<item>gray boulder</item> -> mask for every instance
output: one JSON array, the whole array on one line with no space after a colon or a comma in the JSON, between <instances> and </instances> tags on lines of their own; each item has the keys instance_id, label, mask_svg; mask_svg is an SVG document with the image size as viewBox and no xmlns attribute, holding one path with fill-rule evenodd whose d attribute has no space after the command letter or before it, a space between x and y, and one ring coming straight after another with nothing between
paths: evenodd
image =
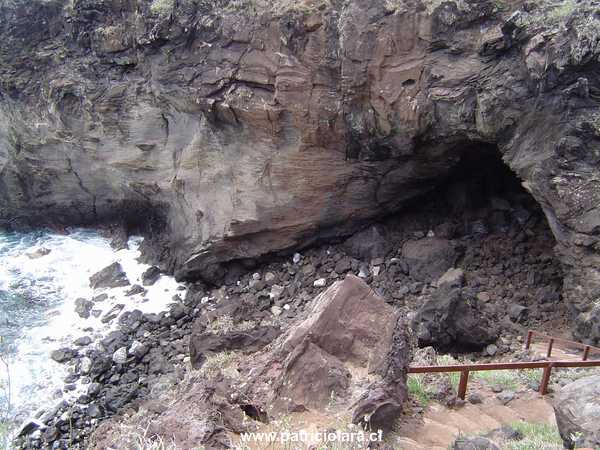
<instances>
[{"instance_id":1,"label":"gray boulder","mask_svg":"<svg viewBox=\"0 0 600 450\"><path fill-rule=\"evenodd\" d=\"M556 419L560 434L567 448L580 447L600 448L600 375L580 379L561 388L554 401L554 408Z\"/></svg>"},{"instance_id":2,"label":"gray boulder","mask_svg":"<svg viewBox=\"0 0 600 450\"><path fill-rule=\"evenodd\" d=\"M159 278L161 274L160 270L159 268L155 266L151 266L143 273L141 277L143 286L150 286L156 283L156 282Z\"/></svg>"},{"instance_id":3,"label":"gray boulder","mask_svg":"<svg viewBox=\"0 0 600 450\"><path fill-rule=\"evenodd\" d=\"M75 300L75 312L82 318L87 318L90 316L90 312L93 307L94 303L88 300L81 298L79 298Z\"/></svg>"},{"instance_id":4,"label":"gray boulder","mask_svg":"<svg viewBox=\"0 0 600 450\"><path fill-rule=\"evenodd\" d=\"M445 285L452 287L462 287L465 282L465 275L463 270L459 268L451 268L444 273L437 281L436 283L438 287Z\"/></svg>"},{"instance_id":5,"label":"gray boulder","mask_svg":"<svg viewBox=\"0 0 600 450\"><path fill-rule=\"evenodd\" d=\"M410 240L404 244L402 250L402 255L408 267L410 276L416 280L430 282L434 281L441 277L447 270L453 267L457 260L459 255L455 244L450 240L435 238L424 238L426 239Z\"/></svg>"},{"instance_id":6,"label":"gray boulder","mask_svg":"<svg viewBox=\"0 0 600 450\"><path fill-rule=\"evenodd\" d=\"M90 286L95 289L98 288L110 288L128 286L130 283L121 265L117 262L115 262L90 277Z\"/></svg>"},{"instance_id":7,"label":"gray boulder","mask_svg":"<svg viewBox=\"0 0 600 450\"><path fill-rule=\"evenodd\" d=\"M50 357L55 361L59 363L64 363L74 358L78 354L75 350L68 348L62 348L52 351Z\"/></svg>"},{"instance_id":8,"label":"gray boulder","mask_svg":"<svg viewBox=\"0 0 600 450\"><path fill-rule=\"evenodd\" d=\"M417 312L412 322L412 326L416 333L418 339L418 343L421 347L430 345L439 348L447 348L453 346L459 346L471 349L481 349L496 341L499 335L498 328L491 322L480 308L479 303L463 295L461 289L453 288L443 284Z\"/></svg>"}]
</instances>

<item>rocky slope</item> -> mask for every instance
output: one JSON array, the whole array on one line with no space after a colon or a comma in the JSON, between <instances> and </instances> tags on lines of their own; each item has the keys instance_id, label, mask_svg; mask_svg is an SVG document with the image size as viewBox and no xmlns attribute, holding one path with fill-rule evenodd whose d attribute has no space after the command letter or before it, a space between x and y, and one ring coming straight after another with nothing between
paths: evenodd
<instances>
[{"instance_id":1,"label":"rocky slope","mask_svg":"<svg viewBox=\"0 0 600 450\"><path fill-rule=\"evenodd\" d=\"M348 0L290 2L176 0L39 0L28 2L5 0L0 7L0 217L5 226L114 222L122 221L129 227L144 226L153 239L152 254L181 279L219 279L224 263L308 245L324 238L347 233L370 220L400 210L407 202L439 185L466 154L491 146L520 178L543 209L558 243L557 252L565 270L565 295L577 320L577 335L598 342L600 308L595 302L600 288L598 227L600 223L598 168L600 133L598 60L600 20L595 1L563 2Z\"/></svg>"},{"instance_id":2,"label":"rocky slope","mask_svg":"<svg viewBox=\"0 0 600 450\"><path fill-rule=\"evenodd\" d=\"M229 440L227 433L240 433L248 426L259 425L263 414L277 421L281 414L281 393L287 388L277 381L291 347L298 358L287 361L290 398L296 398L294 409L324 416L323 428L351 422L359 399L366 393L364 407L388 403L393 414L405 391L389 392L389 379L376 383L352 353L362 354L366 343L370 359L387 353L379 344L397 315L418 324L415 340L456 351L467 349L466 360L488 361L490 357L504 359L521 355L522 342L518 340L529 327L555 334L564 327L564 305L561 301L561 269L551 253L555 242L540 210L527 194L522 198L516 193L484 200L482 208L453 211L457 201L445 206L441 192L432 192L432 200L353 236L343 243L313 248L289 257L279 257L250 270L231 270L219 289L194 282L184 294L174 296L169 310L156 315L104 306L102 321L115 325L114 331L97 339L94 332L52 355L67 367L64 392L71 392L28 422L18 442L24 448L90 448L125 447L125 435L135 443L141 429L146 430L148 439L158 436L169 442L174 433L181 448L190 448L202 442ZM326 308L320 308L335 283L345 279L355 280L357 274L372 290L352 288ZM109 286L123 284L121 267L114 263L91 277L90 284ZM107 300L106 288L98 287L90 299L82 299L75 305L80 316L92 315ZM132 293L131 304L144 304L148 294L141 285L122 287ZM310 328L315 346L295 345L291 336L304 336ZM448 327L441 329L428 318L440 314ZM144 286L152 281L152 267L141 276ZM441 385L440 400L451 394L448 383ZM324 401L323 390L333 387L337 395ZM473 202L480 190L464 188ZM321 373L324 361L332 368L330 377ZM263 372L273 362L274 381ZM456 307L455 299L460 297L469 308ZM293 370L299 360L304 361L304 371ZM405 364L404 352L393 360ZM346 352L349 341L355 342L352 352ZM445 294L447 287L453 288L447 302ZM83 388L73 395L74 384ZM447 191L460 190L454 183ZM327 339L317 338L327 331Z\"/></svg>"}]
</instances>

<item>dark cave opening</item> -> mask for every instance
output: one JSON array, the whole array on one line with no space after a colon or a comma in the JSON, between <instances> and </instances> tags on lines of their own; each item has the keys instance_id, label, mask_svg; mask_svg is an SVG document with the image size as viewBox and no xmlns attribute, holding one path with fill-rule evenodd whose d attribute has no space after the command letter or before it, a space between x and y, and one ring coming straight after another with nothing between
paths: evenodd
<instances>
[{"instance_id":1,"label":"dark cave opening","mask_svg":"<svg viewBox=\"0 0 600 450\"><path fill-rule=\"evenodd\" d=\"M442 303L447 298L435 284L449 267L461 268L465 275L461 295L463 300L476 304L477 314L481 316L482 332L472 331L478 324L476 319L469 321L458 316L467 313L457 311L444 330L445 324L439 327L438 334L419 341L420 346L432 345L439 350L462 353L481 349L494 340L486 337L486 327L499 327L505 333L523 334L527 328L547 330L565 326L565 309L562 299L563 274L561 266L554 253L556 242L540 205L524 187L515 173L503 162L497 146L486 144L469 144L460 148L460 159L433 190L415 200L406 209L384 222L399 241L402 269L408 280L400 278L401 293L406 293L410 299L403 302L407 312L418 311L423 304L436 298ZM435 322L434 314L428 319Z\"/></svg>"},{"instance_id":2,"label":"dark cave opening","mask_svg":"<svg viewBox=\"0 0 600 450\"><path fill-rule=\"evenodd\" d=\"M532 196L522 185L521 181L513 171L502 161L500 153L496 146L489 144L469 144L460 149L460 159L433 191L415 201L412 205L423 213L434 208L438 216L463 216L466 220L486 217L485 222L499 227L498 231L506 230L502 223L508 221L511 216L523 225L534 216L536 220L545 220L540 206ZM493 217L485 216L492 211Z\"/></svg>"}]
</instances>

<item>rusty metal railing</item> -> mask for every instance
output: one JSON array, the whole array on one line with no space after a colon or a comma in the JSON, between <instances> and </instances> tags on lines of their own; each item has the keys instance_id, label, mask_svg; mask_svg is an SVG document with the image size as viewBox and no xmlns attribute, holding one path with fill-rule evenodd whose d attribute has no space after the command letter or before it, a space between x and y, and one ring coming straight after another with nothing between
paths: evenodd
<instances>
[{"instance_id":1,"label":"rusty metal railing","mask_svg":"<svg viewBox=\"0 0 600 450\"><path fill-rule=\"evenodd\" d=\"M600 355L600 348L585 344L561 338L553 337L530 329L527 334L525 345L525 349L529 349L534 336L537 336L548 341L547 356L549 358L551 357L553 348L555 343L563 344L570 348L575 348L583 350L582 361L587 361L590 353L594 353Z\"/></svg>"},{"instance_id":2,"label":"rusty metal railing","mask_svg":"<svg viewBox=\"0 0 600 450\"><path fill-rule=\"evenodd\" d=\"M541 395L546 395L548 391L548 386L553 368L596 367L600 367L600 360L586 360L591 352L600 353L600 348L595 347L570 341L564 339L551 337L534 331L529 331L526 340L526 348L530 347L533 336L536 335L541 336L550 340L547 355L551 357L552 347L555 342L565 343L572 346L576 343L578 348L583 348L584 352L583 360L542 361L526 362L488 363L457 365L421 366L409 367L408 372L414 374L421 373L461 372L457 396L464 400L466 394L469 377L470 372L477 371L506 370L543 369L542 379L540 383L539 391Z\"/></svg>"}]
</instances>

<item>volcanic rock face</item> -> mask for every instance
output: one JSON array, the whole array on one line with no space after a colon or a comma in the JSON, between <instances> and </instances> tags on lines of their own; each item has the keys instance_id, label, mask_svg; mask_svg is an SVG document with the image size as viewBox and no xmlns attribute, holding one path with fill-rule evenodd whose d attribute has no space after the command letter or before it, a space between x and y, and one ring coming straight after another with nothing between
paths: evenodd
<instances>
[{"instance_id":1,"label":"volcanic rock face","mask_svg":"<svg viewBox=\"0 0 600 450\"><path fill-rule=\"evenodd\" d=\"M600 307L593 305L600 292L598 147L600 143L597 33L600 21L592 5L585 1L565 7L548 4L499 6L498 2L353 0L325 2L241 2L192 0L172 1L39 0L0 6L0 217L5 225L93 223L122 220L129 226L145 226L164 269L175 272L179 278L217 278L222 263L310 244L317 239L345 233L370 219L390 213L439 184L467 150L492 143L543 208L558 242L558 254L566 269L565 294L577 318L578 336L600 340L594 321Z\"/></svg>"}]
</instances>

